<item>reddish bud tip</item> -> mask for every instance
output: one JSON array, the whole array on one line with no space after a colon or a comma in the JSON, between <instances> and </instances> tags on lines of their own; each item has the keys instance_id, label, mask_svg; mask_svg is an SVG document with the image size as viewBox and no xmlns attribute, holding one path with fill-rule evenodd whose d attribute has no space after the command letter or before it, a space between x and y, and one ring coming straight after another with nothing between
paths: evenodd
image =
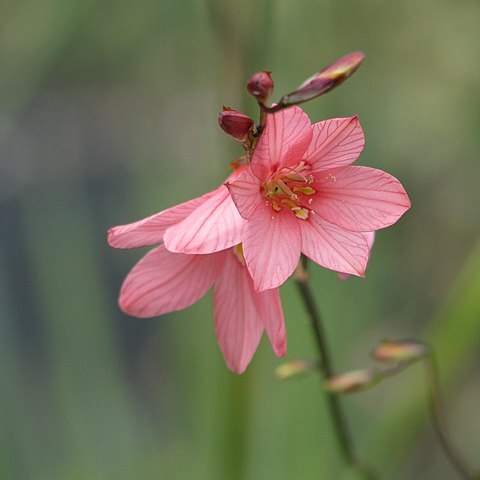
<instances>
[{"instance_id":1,"label":"reddish bud tip","mask_svg":"<svg viewBox=\"0 0 480 480\"><path fill-rule=\"evenodd\" d=\"M372 356L378 361L387 363L408 362L424 358L428 353L428 348L426 344L416 341L384 341L372 352Z\"/></svg>"},{"instance_id":2,"label":"reddish bud tip","mask_svg":"<svg viewBox=\"0 0 480 480\"><path fill-rule=\"evenodd\" d=\"M365 55L361 52L353 52L342 57L324 69L310 77L293 92L283 97L279 103L288 106L302 103L328 92L339 85L355 72L361 64Z\"/></svg>"},{"instance_id":3,"label":"reddish bud tip","mask_svg":"<svg viewBox=\"0 0 480 480\"><path fill-rule=\"evenodd\" d=\"M271 95L273 91L274 85L273 79L271 77L271 72L266 70L255 74L248 80L247 87L248 92L256 98L258 102L262 103L266 101Z\"/></svg>"},{"instance_id":4,"label":"reddish bud tip","mask_svg":"<svg viewBox=\"0 0 480 480\"><path fill-rule=\"evenodd\" d=\"M253 131L254 127L254 121L246 115L238 111L231 109L228 107L223 107L223 111L219 113L218 120L219 125L225 132L233 137L241 143L246 143L248 140L250 135Z\"/></svg>"}]
</instances>

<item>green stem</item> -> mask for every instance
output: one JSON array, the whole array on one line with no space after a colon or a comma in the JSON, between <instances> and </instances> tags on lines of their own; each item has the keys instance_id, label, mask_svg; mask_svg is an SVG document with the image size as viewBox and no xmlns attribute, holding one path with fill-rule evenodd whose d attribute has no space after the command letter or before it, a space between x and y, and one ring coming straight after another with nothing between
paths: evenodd
<instances>
[{"instance_id":1,"label":"green stem","mask_svg":"<svg viewBox=\"0 0 480 480\"><path fill-rule=\"evenodd\" d=\"M339 450L344 461L361 475L365 480L378 480L378 476L369 466L365 464L356 456L352 438L349 431L346 418L341 405L339 395L332 393L327 393L327 404L333 424ZM329 350L321 318L320 312L316 305L314 297L309 284L307 275L299 275L297 278L297 285L310 318L319 355L320 361L320 369L323 379L326 380L333 375L333 369ZM302 257L303 269L307 270L308 258Z\"/></svg>"},{"instance_id":2,"label":"green stem","mask_svg":"<svg viewBox=\"0 0 480 480\"><path fill-rule=\"evenodd\" d=\"M447 422L441 394L435 357L430 348L430 352L425 358L425 362L430 398L430 410L436 435L443 450L447 457L461 477L467 480L475 480L480 478L465 462L453 444L448 434Z\"/></svg>"}]
</instances>

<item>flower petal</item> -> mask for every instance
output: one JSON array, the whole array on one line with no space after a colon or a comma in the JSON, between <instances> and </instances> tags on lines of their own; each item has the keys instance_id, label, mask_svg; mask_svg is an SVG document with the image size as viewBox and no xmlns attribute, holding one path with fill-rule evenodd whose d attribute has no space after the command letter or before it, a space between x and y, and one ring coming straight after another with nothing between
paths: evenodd
<instances>
[{"instance_id":1,"label":"flower petal","mask_svg":"<svg viewBox=\"0 0 480 480\"><path fill-rule=\"evenodd\" d=\"M369 257L369 249L367 241L362 233L348 231L338 227L326 221L318 215L310 215L309 218L301 223L302 251L305 255L320 265L329 269L344 273L351 274L363 277Z\"/></svg>"},{"instance_id":2,"label":"flower petal","mask_svg":"<svg viewBox=\"0 0 480 480\"><path fill-rule=\"evenodd\" d=\"M291 107L272 114L268 114L265 128L256 147L251 164L252 172L260 179L264 179L272 172L287 165L299 163L309 144L312 136L312 132L311 123L307 115L298 107Z\"/></svg>"},{"instance_id":3,"label":"flower petal","mask_svg":"<svg viewBox=\"0 0 480 480\"><path fill-rule=\"evenodd\" d=\"M356 167L352 166L328 171L313 173L315 178L314 187L317 191L312 206L316 213L332 223L348 230L360 232L372 231L390 226L410 208L410 201L404 189L398 180L392 176L380 170L366 167Z\"/></svg>"},{"instance_id":4,"label":"flower petal","mask_svg":"<svg viewBox=\"0 0 480 480\"><path fill-rule=\"evenodd\" d=\"M369 260L371 256L371 252L375 241L375 232L362 232L364 236L368 246L369 250ZM344 280L348 279L351 275L344 273L338 273L338 276L339 280Z\"/></svg>"},{"instance_id":5,"label":"flower petal","mask_svg":"<svg viewBox=\"0 0 480 480\"><path fill-rule=\"evenodd\" d=\"M168 228L183 220L198 207L212 196L216 192L210 192L202 196L173 207L136 222L120 226L113 227L108 230L108 241L109 245L115 248L135 248L160 244L163 240L163 235Z\"/></svg>"},{"instance_id":6,"label":"flower petal","mask_svg":"<svg viewBox=\"0 0 480 480\"><path fill-rule=\"evenodd\" d=\"M230 369L237 373L241 373L246 369L258 346L264 327L256 307L255 296L260 295L254 291L251 279L246 267L242 265L232 252L227 252L223 269L215 285L214 292L214 307L215 329L217 338L227 364Z\"/></svg>"},{"instance_id":7,"label":"flower petal","mask_svg":"<svg viewBox=\"0 0 480 480\"><path fill-rule=\"evenodd\" d=\"M281 357L285 355L287 347L286 332L282 307L278 288L257 292L254 291L253 282L250 282L258 312L264 326L272 348L276 356Z\"/></svg>"},{"instance_id":8,"label":"flower petal","mask_svg":"<svg viewBox=\"0 0 480 480\"><path fill-rule=\"evenodd\" d=\"M312 126L313 133L312 140L304 156L304 157L314 170L321 170L350 165L357 159L363 149L365 143L363 131L356 115L352 117L331 119L317 123Z\"/></svg>"},{"instance_id":9,"label":"flower petal","mask_svg":"<svg viewBox=\"0 0 480 480\"><path fill-rule=\"evenodd\" d=\"M299 220L289 211L283 210L277 213L265 205L260 204L249 219L243 237L242 245L246 263L254 282L255 290L261 291L278 287L293 273L298 264L300 253L301 243L300 230L298 224Z\"/></svg>"},{"instance_id":10,"label":"flower petal","mask_svg":"<svg viewBox=\"0 0 480 480\"><path fill-rule=\"evenodd\" d=\"M162 245L150 251L135 265L126 278L121 289L119 300L120 307L124 312L134 316L143 318L155 316L182 309L191 305L201 298L212 285L220 273L224 256L223 252L213 255L190 255L174 254L170 252Z\"/></svg>"},{"instance_id":11,"label":"flower petal","mask_svg":"<svg viewBox=\"0 0 480 480\"><path fill-rule=\"evenodd\" d=\"M229 190L233 200L241 216L246 219L250 217L255 209L264 199L261 194L261 182L252 172L250 168L246 168L235 180L229 181L225 184Z\"/></svg>"},{"instance_id":12,"label":"flower petal","mask_svg":"<svg viewBox=\"0 0 480 480\"><path fill-rule=\"evenodd\" d=\"M181 222L168 229L163 237L166 248L172 252L191 254L203 254L215 252L229 248L241 242L241 235L244 227L245 221L239 214L226 186L222 185L213 195L190 215Z\"/></svg>"}]
</instances>

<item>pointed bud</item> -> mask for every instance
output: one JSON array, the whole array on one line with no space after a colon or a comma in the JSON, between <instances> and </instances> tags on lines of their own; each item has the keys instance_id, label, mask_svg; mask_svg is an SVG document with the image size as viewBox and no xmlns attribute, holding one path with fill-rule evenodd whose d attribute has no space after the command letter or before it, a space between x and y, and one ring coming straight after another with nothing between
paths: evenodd
<instances>
[{"instance_id":1,"label":"pointed bud","mask_svg":"<svg viewBox=\"0 0 480 480\"><path fill-rule=\"evenodd\" d=\"M296 90L282 98L278 104L285 107L306 102L331 90L339 85L357 70L361 64L365 55L361 52L353 52L342 57L326 68L312 76L299 86Z\"/></svg>"},{"instance_id":2,"label":"pointed bud","mask_svg":"<svg viewBox=\"0 0 480 480\"><path fill-rule=\"evenodd\" d=\"M360 391L368 388L379 382L381 378L380 378L371 370L356 370L330 377L325 383L325 389L332 393L350 393Z\"/></svg>"},{"instance_id":3,"label":"pointed bud","mask_svg":"<svg viewBox=\"0 0 480 480\"><path fill-rule=\"evenodd\" d=\"M254 120L240 112L224 106L218 117L218 122L220 126L225 132L233 137L241 143L246 143L254 129Z\"/></svg>"},{"instance_id":4,"label":"pointed bud","mask_svg":"<svg viewBox=\"0 0 480 480\"><path fill-rule=\"evenodd\" d=\"M271 72L266 70L255 74L248 80L247 87L248 92L256 98L259 103L264 103L271 95L273 91L274 85L273 79L271 77Z\"/></svg>"},{"instance_id":5,"label":"pointed bud","mask_svg":"<svg viewBox=\"0 0 480 480\"><path fill-rule=\"evenodd\" d=\"M383 341L372 353L373 358L380 362L389 363L407 362L423 358L429 353L427 345L422 342L414 341Z\"/></svg>"},{"instance_id":6,"label":"pointed bud","mask_svg":"<svg viewBox=\"0 0 480 480\"><path fill-rule=\"evenodd\" d=\"M318 361L311 359L298 359L282 364L275 370L275 376L277 380L283 381L302 374L307 373L316 369L318 365Z\"/></svg>"}]
</instances>

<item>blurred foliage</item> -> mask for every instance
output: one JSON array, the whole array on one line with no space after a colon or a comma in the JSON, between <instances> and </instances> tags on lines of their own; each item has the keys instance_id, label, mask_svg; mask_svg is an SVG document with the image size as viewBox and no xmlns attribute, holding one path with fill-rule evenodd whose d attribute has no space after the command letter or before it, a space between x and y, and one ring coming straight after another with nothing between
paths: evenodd
<instances>
[{"instance_id":1,"label":"blurred foliage","mask_svg":"<svg viewBox=\"0 0 480 480\"><path fill-rule=\"evenodd\" d=\"M105 240L106 227L132 221L217 187L227 173L227 164L241 153L216 125L216 114L224 104L256 116L255 102L246 96L245 83L251 73L264 68L273 70L277 99L320 68L349 51L362 50L368 55L360 71L339 89L305 107L313 120L359 113L368 143L359 163L384 169L401 179L411 197L413 208L396 226L379 233L366 280L338 281L334 273L319 269L313 271L314 286L325 317L338 371L366 366L368 351L384 338L422 338L436 344L453 434L465 454L478 463L478 421L474 414L479 397L480 291L480 222L477 207L480 203L480 97L480 3L474 0L405 2L306 0L188 0L182 1L4 0L0 18L0 370L0 478L16 480L228 479L355 478L338 459L318 379L314 375L280 384L272 377L278 363L264 341L246 374L238 378L226 369L214 336L210 295L188 310L152 320L129 319L118 311L115 300L123 277L143 252L109 250ZM360 452L387 478L455 479L436 442L428 422L421 369L414 369L369 391L343 399ZM315 351L304 310L291 284L281 287L290 344L287 359L312 356Z\"/></svg>"}]
</instances>

